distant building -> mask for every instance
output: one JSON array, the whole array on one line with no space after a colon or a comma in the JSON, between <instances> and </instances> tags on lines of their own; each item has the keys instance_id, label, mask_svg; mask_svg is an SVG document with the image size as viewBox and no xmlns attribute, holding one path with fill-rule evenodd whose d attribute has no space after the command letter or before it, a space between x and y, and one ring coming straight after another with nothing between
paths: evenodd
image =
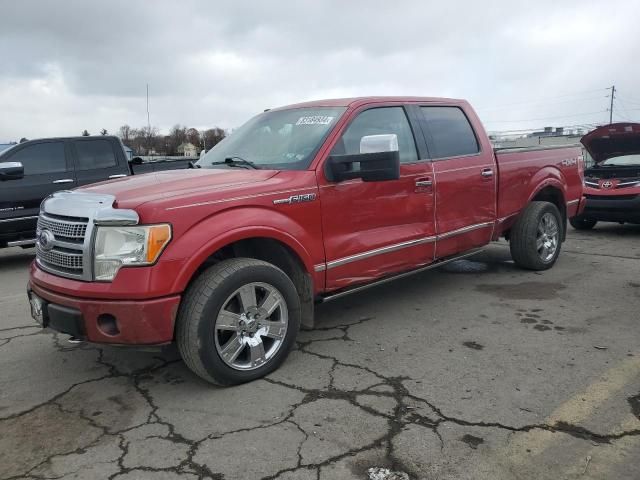
<instances>
[{"instance_id":1,"label":"distant building","mask_svg":"<svg viewBox=\"0 0 640 480\"><path fill-rule=\"evenodd\" d=\"M551 127L544 127L544 131L534 131L527 136L532 137L555 137L572 134L577 135L585 135L583 129L576 129L572 131L568 131L563 127L556 127L555 130Z\"/></svg>"},{"instance_id":2,"label":"distant building","mask_svg":"<svg viewBox=\"0 0 640 480\"><path fill-rule=\"evenodd\" d=\"M185 142L178 146L177 149L178 154L185 156L191 157L195 157L198 155L197 148L196 146L189 142Z\"/></svg>"}]
</instances>

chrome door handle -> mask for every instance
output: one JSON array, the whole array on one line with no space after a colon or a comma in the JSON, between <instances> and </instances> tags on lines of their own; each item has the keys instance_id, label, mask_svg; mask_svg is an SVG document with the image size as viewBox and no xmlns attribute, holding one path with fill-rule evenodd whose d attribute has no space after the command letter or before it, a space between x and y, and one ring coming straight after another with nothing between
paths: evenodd
<instances>
[{"instance_id":1,"label":"chrome door handle","mask_svg":"<svg viewBox=\"0 0 640 480\"><path fill-rule=\"evenodd\" d=\"M72 179L61 179L51 182L54 184L63 184L72 183L75 181Z\"/></svg>"},{"instance_id":2,"label":"chrome door handle","mask_svg":"<svg viewBox=\"0 0 640 480\"><path fill-rule=\"evenodd\" d=\"M489 168L485 169L484 168L481 172L481 175L484 177L492 177L493 175L493 170Z\"/></svg>"},{"instance_id":3,"label":"chrome door handle","mask_svg":"<svg viewBox=\"0 0 640 480\"><path fill-rule=\"evenodd\" d=\"M124 174L113 174L115 175L111 175L107 178L111 179L114 179L126 177L128 175Z\"/></svg>"},{"instance_id":4,"label":"chrome door handle","mask_svg":"<svg viewBox=\"0 0 640 480\"><path fill-rule=\"evenodd\" d=\"M416 181L415 184L416 187L425 187L432 186L433 184L432 180L423 180L419 181Z\"/></svg>"}]
</instances>

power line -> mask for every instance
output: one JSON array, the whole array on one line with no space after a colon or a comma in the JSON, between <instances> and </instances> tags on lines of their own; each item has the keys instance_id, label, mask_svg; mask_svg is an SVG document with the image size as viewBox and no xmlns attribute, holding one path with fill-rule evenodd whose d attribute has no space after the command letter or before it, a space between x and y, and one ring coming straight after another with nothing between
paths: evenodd
<instances>
[{"instance_id":1,"label":"power line","mask_svg":"<svg viewBox=\"0 0 640 480\"><path fill-rule=\"evenodd\" d=\"M572 114L547 117L534 118L530 119L522 119L500 120L487 120L483 123L519 123L532 121L547 120L555 119L560 118L566 118L580 116L593 115L603 113L605 113L609 110L602 110L594 112L588 112Z\"/></svg>"},{"instance_id":2,"label":"power line","mask_svg":"<svg viewBox=\"0 0 640 480\"><path fill-rule=\"evenodd\" d=\"M580 123L582 124L562 125L555 127L557 128L561 128L565 130L573 130L577 129L590 130L597 127L602 126L603 123ZM545 127L539 127L537 128L516 129L502 130L487 130L491 133L504 133L502 134L510 133L514 134L531 132L536 131L542 131Z\"/></svg>"},{"instance_id":3,"label":"power line","mask_svg":"<svg viewBox=\"0 0 640 480\"><path fill-rule=\"evenodd\" d=\"M531 104L520 108L527 110L531 109L536 108L537 105L548 105L569 104L579 102L587 102L597 100L602 100L602 98L606 98L606 96L599 96L595 97L577 98L565 100L550 100L535 102L530 102ZM499 106L487 108L477 108L476 110L484 112L491 112L496 110L500 110L509 109L519 104L511 104L507 105ZM529 103L529 102L521 102L522 105Z\"/></svg>"},{"instance_id":4,"label":"power line","mask_svg":"<svg viewBox=\"0 0 640 480\"><path fill-rule=\"evenodd\" d=\"M619 94L619 88L618 91L618 97L616 98L619 98L623 100L631 103L635 103L640 105L640 100L633 97L627 97L626 93L624 96L625 97L620 97Z\"/></svg>"},{"instance_id":5,"label":"power line","mask_svg":"<svg viewBox=\"0 0 640 480\"><path fill-rule=\"evenodd\" d=\"M602 92L605 90L609 90L609 88L601 88L597 89L579 92L569 93L555 96L545 97L541 97L537 99L506 104L494 106L494 105L483 107L477 107L476 110L483 110L503 108L509 107L517 105L546 102L546 101L560 98L564 98L574 96L589 94L597 92ZM571 101L583 100L581 99L575 99Z\"/></svg>"},{"instance_id":6,"label":"power line","mask_svg":"<svg viewBox=\"0 0 640 480\"><path fill-rule=\"evenodd\" d=\"M634 122L635 121L630 118L631 116L625 107L620 101L618 97L616 97L616 104L619 108L623 110L624 114L624 116L622 115L618 112L616 112L616 116L617 115L624 120L632 122Z\"/></svg>"}]
</instances>

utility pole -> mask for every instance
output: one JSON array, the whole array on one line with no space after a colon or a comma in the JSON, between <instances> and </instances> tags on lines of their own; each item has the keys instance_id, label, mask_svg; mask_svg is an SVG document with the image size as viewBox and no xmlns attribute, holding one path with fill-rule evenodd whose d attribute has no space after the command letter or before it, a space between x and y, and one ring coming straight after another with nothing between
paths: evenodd
<instances>
[{"instance_id":1,"label":"utility pole","mask_svg":"<svg viewBox=\"0 0 640 480\"><path fill-rule=\"evenodd\" d=\"M615 92L615 86L614 84L611 88L611 92L610 109L609 108L610 114L610 119L609 124L614 123L612 122L613 112L613 104Z\"/></svg>"},{"instance_id":2,"label":"utility pole","mask_svg":"<svg viewBox=\"0 0 640 480\"><path fill-rule=\"evenodd\" d=\"M150 147L151 141L151 132L150 123L149 102L149 85L147 82L146 87L146 97L147 117L148 121L147 142L147 154L149 154Z\"/></svg>"}]
</instances>

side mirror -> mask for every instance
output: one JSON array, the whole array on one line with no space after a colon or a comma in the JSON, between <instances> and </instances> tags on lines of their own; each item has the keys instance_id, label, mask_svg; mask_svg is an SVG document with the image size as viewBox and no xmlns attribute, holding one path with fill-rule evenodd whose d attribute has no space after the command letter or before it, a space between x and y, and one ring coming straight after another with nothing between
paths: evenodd
<instances>
[{"instance_id":1,"label":"side mirror","mask_svg":"<svg viewBox=\"0 0 640 480\"><path fill-rule=\"evenodd\" d=\"M326 176L329 181L336 182L359 178L366 182L396 180L400 177L398 142L396 134L386 134L382 135L371 135L362 137L360 144L360 154L332 155L327 160L325 171Z\"/></svg>"},{"instance_id":2,"label":"side mirror","mask_svg":"<svg viewBox=\"0 0 640 480\"><path fill-rule=\"evenodd\" d=\"M20 179L24 177L24 168L22 162L0 162L0 181Z\"/></svg>"}]
</instances>

